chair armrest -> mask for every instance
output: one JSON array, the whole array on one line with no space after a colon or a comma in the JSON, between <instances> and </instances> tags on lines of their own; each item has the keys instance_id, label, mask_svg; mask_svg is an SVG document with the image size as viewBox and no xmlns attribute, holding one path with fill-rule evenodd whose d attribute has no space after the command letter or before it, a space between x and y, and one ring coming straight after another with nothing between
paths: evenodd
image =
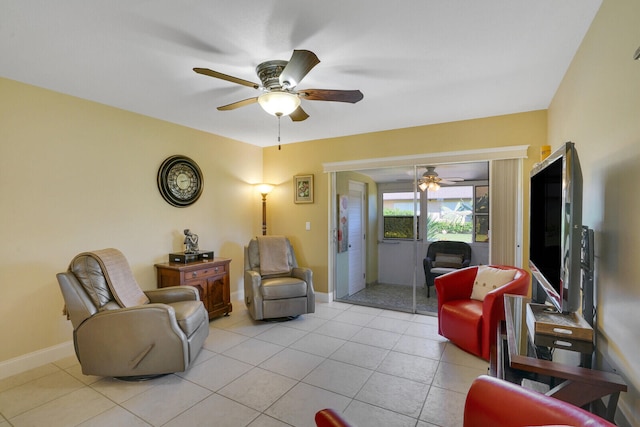
<instances>
[{"instance_id":1,"label":"chair armrest","mask_svg":"<svg viewBox=\"0 0 640 427\"><path fill-rule=\"evenodd\" d=\"M293 267L291 276L297 278L306 282L307 286L307 306L306 313L315 313L315 293L313 285L313 272L310 268L304 267Z\"/></svg>"},{"instance_id":2,"label":"chair armrest","mask_svg":"<svg viewBox=\"0 0 640 427\"><path fill-rule=\"evenodd\" d=\"M259 291L259 287L261 285L262 279L260 273L254 270L246 270L244 273L244 279L245 295L250 295Z\"/></svg>"},{"instance_id":3,"label":"chair armrest","mask_svg":"<svg viewBox=\"0 0 640 427\"><path fill-rule=\"evenodd\" d=\"M198 291L195 287L189 286L174 286L172 287L168 287L145 291L144 292L152 303L157 303L168 304L183 301L200 301L200 296Z\"/></svg>"},{"instance_id":4,"label":"chair armrest","mask_svg":"<svg viewBox=\"0 0 640 427\"><path fill-rule=\"evenodd\" d=\"M262 296L260 289L262 278L259 272L254 270L245 270L244 275L244 291L245 303L246 305L254 315L254 318L262 319Z\"/></svg>"},{"instance_id":5,"label":"chair armrest","mask_svg":"<svg viewBox=\"0 0 640 427\"><path fill-rule=\"evenodd\" d=\"M423 266L425 270L426 271L431 270L429 269L433 268L433 260L428 256L423 259Z\"/></svg>"},{"instance_id":6,"label":"chair armrest","mask_svg":"<svg viewBox=\"0 0 640 427\"><path fill-rule=\"evenodd\" d=\"M312 286L312 279L313 273L311 269L310 268L302 267L294 267L291 273L292 277L294 277L304 281Z\"/></svg>"}]
</instances>

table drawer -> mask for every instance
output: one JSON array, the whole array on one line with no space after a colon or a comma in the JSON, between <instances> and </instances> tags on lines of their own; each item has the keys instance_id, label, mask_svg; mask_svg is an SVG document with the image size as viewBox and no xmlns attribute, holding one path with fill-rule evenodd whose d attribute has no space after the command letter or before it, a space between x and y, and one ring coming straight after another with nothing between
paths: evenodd
<instances>
[{"instance_id":1,"label":"table drawer","mask_svg":"<svg viewBox=\"0 0 640 427\"><path fill-rule=\"evenodd\" d=\"M226 265L213 265L209 267L198 269L200 270L186 271L184 273L184 280L190 280L201 279L210 277L226 273Z\"/></svg>"}]
</instances>

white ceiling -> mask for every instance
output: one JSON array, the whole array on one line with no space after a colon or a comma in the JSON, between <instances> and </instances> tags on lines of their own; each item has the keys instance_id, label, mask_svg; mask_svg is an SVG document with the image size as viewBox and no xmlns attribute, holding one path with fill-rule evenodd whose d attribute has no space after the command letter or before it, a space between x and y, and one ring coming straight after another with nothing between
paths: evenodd
<instances>
[{"instance_id":1,"label":"white ceiling","mask_svg":"<svg viewBox=\"0 0 640 427\"><path fill-rule=\"evenodd\" d=\"M293 49L311 49L321 60L297 88L360 89L365 98L355 105L332 102L303 101L303 107L311 117L302 123L282 119L282 144L287 143L535 110L547 108L567 68L600 5L602 0L408 0L397 2L374 0L279 1L221 0L119 0L101 1L79 0L2 0L0 15L0 76L12 79L260 146L277 145L277 119L262 111L257 104L226 112L217 111L215 107L258 95L256 90L194 73L193 67L204 67L259 83L254 67L265 60L290 58Z\"/></svg>"}]
</instances>

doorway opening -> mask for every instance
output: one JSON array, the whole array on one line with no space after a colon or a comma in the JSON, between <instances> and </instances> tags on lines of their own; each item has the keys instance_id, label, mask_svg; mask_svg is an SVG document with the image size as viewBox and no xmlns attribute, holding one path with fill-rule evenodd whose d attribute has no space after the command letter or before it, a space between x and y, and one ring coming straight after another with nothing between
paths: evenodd
<instances>
[{"instance_id":1,"label":"doorway opening","mask_svg":"<svg viewBox=\"0 0 640 427\"><path fill-rule=\"evenodd\" d=\"M330 174L329 210L330 236L330 250L328 255L329 275L329 299L340 301L349 298L347 276L350 270L348 255L339 251L339 233L338 196L349 193L348 180L361 182L366 185L366 198L363 231L367 237L364 243L366 287L376 284L408 286L405 297L395 294L403 303L403 308L392 307L393 297L378 298L385 301L361 302L356 303L415 313L436 314L420 307L418 293L426 292L424 271L422 263L431 239L419 230L428 230L424 213L429 211L428 198L422 196L419 187L433 171L446 178L465 178L461 180L449 179L454 184L473 185L474 206L482 206L477 199L489 194L488 212L481 212L473 208L472 221L472 254L471 265L496 263L508 265L521 266L522 262L523 191L522 174L523 159L527 157L527 145L465 151L372 159L322 164L324 171ZM402 239L384 238L383 203L380 189L383 185L398 186L397 191L404 191L413 194L413 217L408 220L414 228L410 238ZM488 167L490 179L476 179L461 177L462 171L453 173L446 168L459 167L472 169L474 164L481 164L486 173ZM387 281L384 276L385 263L403 266ZM462 202L458 208L448 208L454 210L465 210Z\"/></svg>"},{"instance_id":2,"label":"doorway opening","mask_svg":"<svg viewBox=\"0 0 640 427\"><path fill-rule=\"evenodd\" d=\"M351 303L414 313L437 314L437 296L435 292L427 292L423 261L430 243L439 240L451 240L467 242L475 247L477 263L488 263L488 230L475 226L481 215L480 209L475 210L477 189L488 189L488 161L464 164L439 166L448 176L455 171L458 176L455 182L444 182L437 188L420 189L417 185L424 166L387 169L381 169L340 172L336 173L336 188L349 189L347 216L338 217L338 234L344 223L348 224L349 245L338 245L335 300ZM340 253L340 247L347 251L354 249L350 241L359 235L368 235L354 251L353 255L346 256ZM361 276L359 265L353 264L361 259L362 249L366 255L364 262L365 275ZM351 191L356 182L367 194L352 195ZM355 277L364 277L366 282L354 287ZM486 196L478 207L485 205L485 214L489 215ZM344 203L344 197L338 193L339 204ZM363 212L370 213L364 217Z\"/></svg>"}]
</instances>

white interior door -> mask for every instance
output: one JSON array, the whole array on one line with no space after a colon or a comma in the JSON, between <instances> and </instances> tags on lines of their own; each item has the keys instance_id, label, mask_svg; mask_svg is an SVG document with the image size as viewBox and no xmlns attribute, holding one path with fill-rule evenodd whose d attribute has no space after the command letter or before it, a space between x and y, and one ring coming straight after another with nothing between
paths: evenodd
<instances>
[{"instance_id":1,"label":"white interior door","mask_svg":"<svg viewBox=\"0 0 640 427\"><path fill-rule=\"evenodd\" d=\"M366 287L366 251L364 227L365 220L364 219L365 184L360 182L349 181L349 194L347 210L348 216L348 242L349 264L349 295L355 294Z\"/></svg>"}]
</instances>

